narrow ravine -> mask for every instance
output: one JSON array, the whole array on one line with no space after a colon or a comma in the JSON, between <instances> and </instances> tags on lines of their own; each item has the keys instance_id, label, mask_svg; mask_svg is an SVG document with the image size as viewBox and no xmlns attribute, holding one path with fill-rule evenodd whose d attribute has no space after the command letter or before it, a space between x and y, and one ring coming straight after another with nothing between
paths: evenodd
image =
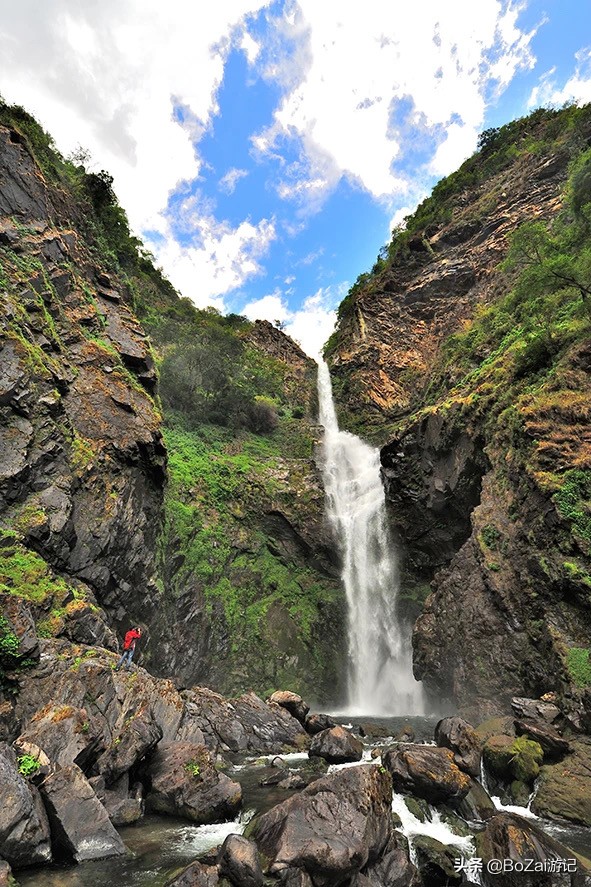
<instances>
[{"instance_id":1,"label":"narrow ravine","mask_svg":"<svg viewBox=\"0 0 591 887\"><path fill-rule=\"evenodd\" d=\"M422 685L413 677L410 628L401 622L397 605L399 582L397 555L388 527L384 492L380 476L379 452L351 433L339 430L333 398L329 369L325 362L318 361L319 422L324 427L323 469L327 514L339 546L343 562L342 577L347 599L348 653L347 711L375 716L398 715L420 715L425 712Z\"/></svg>"}]
</instances>

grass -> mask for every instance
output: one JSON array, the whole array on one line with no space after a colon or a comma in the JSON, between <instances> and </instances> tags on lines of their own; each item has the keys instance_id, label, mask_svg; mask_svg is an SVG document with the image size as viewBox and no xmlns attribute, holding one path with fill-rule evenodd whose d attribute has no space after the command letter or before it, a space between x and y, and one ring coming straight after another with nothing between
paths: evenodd
<instances>
[{"instance_id":1,"label":"grass","mask_svg":"<svg viewBox=\"0 0 591 887\"><path fill-rule=\"evenodd\" d=\"M566 663L569 674L575 685L581 688L591 686L591 667L590 650L587 648L573 647L568 650Z\"/></svg>"}]
</instances>

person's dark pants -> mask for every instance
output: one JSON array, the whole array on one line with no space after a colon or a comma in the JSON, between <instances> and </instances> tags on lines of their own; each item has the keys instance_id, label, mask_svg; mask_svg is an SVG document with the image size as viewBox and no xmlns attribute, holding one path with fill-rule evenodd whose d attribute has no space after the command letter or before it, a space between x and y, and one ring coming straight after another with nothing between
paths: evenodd
<instances>
[{"instance_id":1,"label":"person's dark pants","mask_svg":"<svg viewBox=\"0 0 591 887\"><path fill-rule=\"evenodd\" d=\"M129 670L132 662L132 658L134 653L134 648L128 648L130 649L124 650L118 662L115 670L119 670L125 662L126 664L126 669Z\"/></svg>"}]
</instances>

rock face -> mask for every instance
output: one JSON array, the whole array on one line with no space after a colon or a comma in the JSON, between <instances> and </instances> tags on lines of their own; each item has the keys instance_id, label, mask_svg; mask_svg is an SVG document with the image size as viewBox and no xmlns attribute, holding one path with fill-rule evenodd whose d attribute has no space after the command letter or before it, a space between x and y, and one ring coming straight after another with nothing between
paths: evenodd
<instances>
[{"instance_id":1,"label":"rock face","mask_svg":"<svg viewBox=\"0 0 591 887\"><path fill-rule=\"evenodd\" d=\"M340 323L327 348L334 389L343 425L381 444L382 470L392 521L405 549L402 598L416 622L413 639L415 673L438 698L447 698L468 717L489 717L506 708L512 696L539 696L574 684L565 650L587 648L591 626L585 589L590 569L589 533L578 531L575 514L584 514L590 466L587 407L591 393L591 353L587 335L576 335L556 354L539 352L525 360L528 344L516 304L506 301L516 278L498 267L509 247L509 235L527 220L551 220L559 213L571 152L578 153L577 140L587 143L591 130L591 113L588 106L573 119L572 139L560 130L568 114L541 112L501 130L494 148L485 149L439 186L392 242L388 258L379 260L371 273L362 276L339 309ZM507 331L522 337L524 363L519 363L517 340L502 340ZM525 149L523 140L533 136L542 147L534 154Z\"/></svg>"},{"instance_id":2,"label":"rock face","mask_svg":"<svg viewBox=\"0 0 591 887\"><path fill-rule=\"evenodd\" d=\"M78 862L124 854L126 849L120 837L111 823L107 813L80 769L76 765L55 769L42 783L41 790L51 826L52 843L62 854L66 854Z\"/></svg>"},{"instance_id":3,"label":"rock face","mask_svg":"<svg viewBox=\"0 0 591 887\"><path fill-rule=\"evenodd\" d=\"M412 794L431 803L459 801L467 795L471 785L471 781L467 774L461 771L455 763L453 753L448 749L408 744L400 744L393 749L389 750L382 756L383 764L391 772L394 791Z\"/></svg>"},{"instance_id":4,"label":"rock face","mask_svg":"<svg viewBox=\"0 0 591 887\"><path fill-rule=\"evenodd\" d=\"M294 866L303 869L318 887L341 884L365 866L376 861L387 844L391 834L391 782L388 774L373 766L361 766L344 770L318 780L302 792L275 807L256 821L252 834L261 853L269 860L269 871L275 874Z\"/></svg>"},{"instance_id":5,"label":"rock face","mask_svg":"<svg viewBox=\"0 0 591 887\"><path fill-rule=\"evenodd\" d=\"M309 706L304 701L301 696L290 691L275 691L268 700L271 703L276 704L284 708L303 725L305 726L307 717L309 710Z\"/></svg>"},{"instance_id":6,"label":"rock face","mask_svg":"<svg viewBox=\"0 0 591 887\"><path fill-rule=\"evenodd\" d=\"M310 757L320 757L332 764L336 764L359 761L362 757L363 751L363 743L343 727L337 726L314 735L309 752Z\"/></svg>"},{"instance_id":7,"label":"rock face","mask_svg":"<svg viewBox=\"0 0 591 887\"><path fill-rule=\"evenodd\" d=\"M263 881L263 874L255 845L247 839L239 835L229 835L225 840L218 854L217 864L220 875L229 879L232 883L241 887L262 887Z\"/></svg>"},{"instance_id":8,"label":"rock face","mask_svg":"<svg viewBox=\"0 0 591 887\"><path fill-rule=\"evenodd\" d=\"M0 784L2 788L2 803L0 809L0 855L14 868L42 864L51 861L50 834L48 820L36 788L28 784L19 773L16 756L6 744L0 742Z\"/></svg>"},{"instance_id":9,"label":"rock face","mask_svg":"<svg viewBox=\"0 0 591 887\"><path fill-rule=\"evenodd\" d=\"M498 885L500 876L487 872L486 865L491 859L506 860L521 866L530 865L530 870L503 871L502 877L504 887L553 887L558 884L573 885L584 884L582 871L577 864L574 872L552 873L552 871L543 872L543 863L552 859L573 860L573 853L569 849L541 831L536 825L513 814L499 813L488 821L485 830L476 837L477 854L484 862L482 877L482 883L487 887Z\"/></svg>"},{"instance_id":10,"label":"rock face","mask_svg":"<svg viewBox=\"0 0 591 887\"><path fill-rule=\"evenodd\" d=\"M582 825L591 826L591 742L587 738L577 740L572 743L571 753L561 762L542 766L538 788L532 804L533 811L538 815L551 818L566 819Z\"/></svg>"},{"instance_id":11,"label":"rock face","mask_svg":"<svg viewBox=\"0 0 591 887\"><path fill-rule=\"evenodd\" d=\"M150 761L148 773L151 787L146 799L147 807L157 812L183 817L200 824L232 819L241 806L242 793L240 785L216 770L213 761L205 747L182 742L161 742Z\"/></svg>"},{"instance_id":12,"label":"rock face","mask_svg":"<svg viewBox=\"0 0 591 887\"><path fill-rule=\"evenodd\" d=\"M217 868L203 865L197 861L187 866L183 871L166 882L165 887L216 887L219 881Z\"/></svg>"},{"instance_id":13,"label":"rock face","mask_svg":"<svg viewBox=\"0 0 591 887\"><path fill-rule=\"evenodd\" d=\"M41 176L24 139L0 123L0 177L3 183L0 207L0 225L4 232L1 260L7 286L2 287L0 317L0 505L4 525L14 526L29 545L60 573L78 582L82 600L99 601L117 622L149 618L158 595L153 554L160 525L166 456L160 431L160 418L151 397L157 379L148 341L130 308L131 292L114 277L110 278L119 295L114 302L102 282L104 272L81 233L85 209ZM79 617L70 621L70 611L52 626L55 633L76 634L67 624L78 622L78 637L92 643L114 640L107 627L82 606L69 609ZM47 588L47 611L65 607L62 582ZM34 614L42 618L39 595ZM102 637L91 637L94 622Z\"/></svg>"},{"instance_id":14,"label":"rock face","mask_svg":"<svg viewBox=\"0 0 591 887\"><path fill-rule=\"evenodd\" d=\"M22 111L2 104L0 108L0 484L1 541L14 543L11 571L0 561L0 583L26 600L26 620L38 624L43 635L116 650L120 634L139 621L145 629L136 660L185 687L204 682L228 694L300 681L301 686L333 691L339 680L339 662L334 653L342 628L342 594L331 538L323 522L324 495L314 457L315 429L311 403L315 365L287 335L266 322L240 322L234 343L275 380L262 383L260 396L285 394L290 406L281 417L288 427L280 443L261 435L261 452L272 451L272 458L250 458L246 477L243 461L223 460L231 482L222 484L229 500L222 514L200 471L184 458L180 484L168 473L153 348L159 346L157 317L179 322L191 337L201 318L197 309L193 313L148 258L137 256L137 240L126 236L125 217L103 175L86 174L45 148L41 154L31 143L50 143L37 124ZM224 592L228 584L265 597L265 619L229 620ZM16 568L23 557L36 560L24 574L44 581L27 582ZM192 524L187 515L187 502L195 502L195 487L202 493ZM232 454L211 449L211 460L239 454L242 443L237 438ZM173 466L178 466L175 431L167 434ZM302 593L315 609L300 613L296 602ZM195 558L188 549L201 529L205 531ZM22 632L21 660L33 658ZM283 589L289 585L296 607L284 600ZM216 523L224 545L207 528ZM193 442L206 447L197 430ZM253 401L263 412L274 407ZM220 437L227 433L221 416Z\"/></svg>"},{"instance_id":15,"label":"rock face","mask_svg":"<svg viewBox=\"0 0 591 887\"><path fill-rule=\"evenodd\" d=\"M480 773L481 743L473 727L461 718L453 717L447 717L438 722L435 729L435 740L438 746L449 748L454 754L454 760L458 767L474 777L478 777Z\"/></svg>"}]
</instances>

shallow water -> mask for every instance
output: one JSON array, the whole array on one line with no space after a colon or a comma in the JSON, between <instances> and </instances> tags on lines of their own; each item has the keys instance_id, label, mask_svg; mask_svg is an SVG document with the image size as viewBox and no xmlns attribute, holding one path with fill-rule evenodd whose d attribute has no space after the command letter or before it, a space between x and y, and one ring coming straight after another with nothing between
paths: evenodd
<instances>
[{"instance_id":1,"label":"shallow water","mask_svg":"<svg viewBox=\"0 0 591 887\"><path fill-rule=\"evenodd\" d=\"M40 869L21 870L16 873L21 887L110 887L115 884L124 887L163 887L173 872L195 860L198 856L222 843L228 833L242 833L252 814L265 811L293 794L274 786L260 786L261 778L274 772L270 762L276 757L281 757L287 769L296 770L306 766L308 759L305 753L278 756L272 755L241 760L227 770L229 776L242 784L243 793L243 812L240 819L227 823L195 827L182 820L149 814L133 826L122 827L119 832L130 852L127 856L75 865L65 863ZM388 744L407 724L413 727L416 742L431 742L437 717L375 718L343 715L335 720L355 728L364 724L371 724L386 729L390 737L365 738L366 760L372 748ZM567 824L555 824L539 819L523 808L515 808L515 812L534 818L538 826L583 856L591 859L591 830ZM415 834L420 834L424 828L412 815L403 811L405 826ZM424 826L444 836L449 828L438 817L436 823ZM454 839L453 844L463 848L463 839Z\"/></svg>"}]
</instances>

